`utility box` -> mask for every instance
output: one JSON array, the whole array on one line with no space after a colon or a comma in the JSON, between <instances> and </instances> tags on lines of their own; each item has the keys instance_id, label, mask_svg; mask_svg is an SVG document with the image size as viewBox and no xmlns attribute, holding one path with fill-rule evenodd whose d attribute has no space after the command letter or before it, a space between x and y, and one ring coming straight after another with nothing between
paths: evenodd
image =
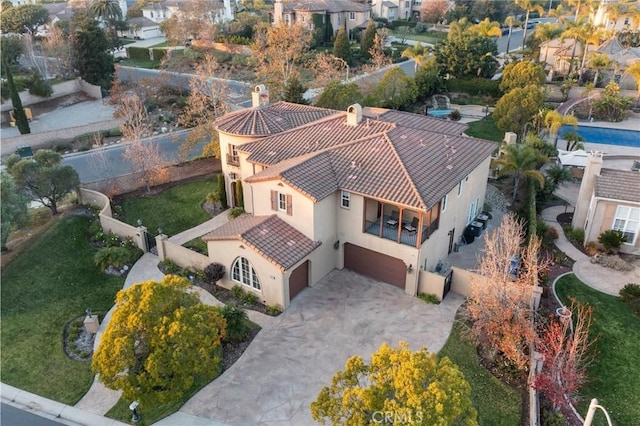
<instances>
[{"instance_id":1,"label":"utility box","mask_svg":"<svg viewBox=\"0 0 640 426\"><path fill-rule=\"evenodd\" d=\"M90 315L86 316L83 322L84 326L87 331L88 332L92 334L96 334L99 328L99 321L97 315L93 315L89 316Z\"/></svg>"}]
</instances>

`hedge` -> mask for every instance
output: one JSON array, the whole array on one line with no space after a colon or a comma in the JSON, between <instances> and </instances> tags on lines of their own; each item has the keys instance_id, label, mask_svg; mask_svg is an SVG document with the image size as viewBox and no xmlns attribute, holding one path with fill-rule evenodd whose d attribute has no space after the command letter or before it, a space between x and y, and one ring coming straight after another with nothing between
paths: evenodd
<instances>
[{"instance_id":1,"label":"hedge","mask_svg":"<svg viewBox=\"0 0 640 426\"><path fill-rule=\"evenodd\" d=\"M501 92L499 88L499 81L495 81L488 79L481 78L459 79L454 79L446 80L446 87L449 92L462 93L466 93L470 95L488 95L494 97L501 97Z\"/></svg>"}]
</instances>

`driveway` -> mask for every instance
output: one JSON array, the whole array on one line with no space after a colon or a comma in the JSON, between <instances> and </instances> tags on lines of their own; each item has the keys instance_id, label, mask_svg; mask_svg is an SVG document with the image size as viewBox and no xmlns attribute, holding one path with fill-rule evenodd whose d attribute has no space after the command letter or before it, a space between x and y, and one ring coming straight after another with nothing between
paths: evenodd
<instances>
[{"instance_id":1,"label":"driveway","mask_svg":"<svg viewBox=\"0 0 640 426\"><path fill-rule=\"evenodd\" d=\"M368 360L384 341L395 347L400 340L408 342L413 351L425 346L431 351L438 352L448 337L456 311L463 301L463 296L450 293L441 305L430 305L407 295L393 286L377 282L349 271L345 270L332 272L314 287L306 289L295 299L287 310L259 333L243 356L227 371L188 401L177 414L164 420L161 424L174 424L170 418L195 416L231 425L314 425L308 408L323 386L328 385L334 372L343 369L347 357L358 354Z\"/></svg>"}]
</instances>

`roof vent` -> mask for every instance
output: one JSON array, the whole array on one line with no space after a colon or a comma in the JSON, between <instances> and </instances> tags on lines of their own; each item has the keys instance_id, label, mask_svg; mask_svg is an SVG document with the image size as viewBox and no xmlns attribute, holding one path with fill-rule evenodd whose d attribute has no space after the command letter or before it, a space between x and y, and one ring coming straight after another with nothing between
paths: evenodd
<instances>
[{"instance_id":1,"label":"roof vent","mask_svg":"<svg viewBox=\"0 0 640 426\"><path fill-rule=\"evenodd\" d=\"M362 120L362 109L361 105L356 103L352 105L347 108L347 124L351 126L357 126Z\"/></svg>"},{"instance_id":2,"label":"roof vent","mask_svg":"<svg viewBox=\"0 0 640 426\"><path fill-rule=\"evenodd\" d=\"M265 106L269 104L269 93L265 86L261 84L255 86L252 92L252 106L255 107Z\"/></svg>"}]
</instances>

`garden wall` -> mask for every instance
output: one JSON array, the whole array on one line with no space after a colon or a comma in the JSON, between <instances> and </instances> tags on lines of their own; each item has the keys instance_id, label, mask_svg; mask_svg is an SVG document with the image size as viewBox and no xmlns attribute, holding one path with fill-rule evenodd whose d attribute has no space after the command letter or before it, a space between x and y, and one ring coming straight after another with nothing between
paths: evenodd
<instances>
[{"instance_id":1,"label":"garden wall","mask_svg":"<svg viewBox=\"0 0 640 426\"><path fill-rule=\"evenodd\" d=\"M452 267L453 272L451 290L457 293L467 297L469 296L471 280L475 277L479 277L479 275L464 269L453 266Z\"/></svg>"},{"instance_id":2,"label":"garden wall","mask_svg":"<svg viewBox=\"0 0 640 426\"><path fill-rule=\"evenodd\" d=\"M444 289L445 277L435 273L427 271L420 271L419 275L418 286L418 294L424 293L429 294L435 294L438 300L442 300L442 296Z\"/></svg>"},{"instance_id":3,"label":"garden wall","mask_svg":"<svg viewBox=\"0 0 640 426\"><path fill-rule=\"evenodd\" d=\"M81 204L94 205L100 207L99 217L101 226L104 232L112 232L122 238L126 238L130 237L139 248L146 252L146 248L144 232L146 232L146 228L142 226L140 227L135 227L113 218L110 201L106 195L99 192L83 188L79 188L78 193L78 197Z\"/></svg>"},{"instance_id":4,"label":"garden wall","mask_svg":"<svg viewBox=\"0 0 640 426\"><path fill-rule=\"evenodd\" d=\"M211 262L209 258L204 255L169 241L166 235L158 235L156 238L156 243L158 254L161 261L167 259L171 260L174 263L182 268L193 268L202 271Z\"/></svg>"},{"instance_id":5,"label":"garden wall","mask_svg":"<svg viewBox=\"0 0 640 426\"><path fill-rule=\"evenodd\" d=\"M53 91L52 95L49 97L42 97L30 94L27 89L19 93L23 106L27 106L47 101L79 92L83 92L89 96L98 99L102 99L102 94L100 86L91 85L79 77L74 80L70 80L52 85ZM3 101L0 110L3 112L10 111L13 107L11 100Z\"/></svg>"}]
</instances>

